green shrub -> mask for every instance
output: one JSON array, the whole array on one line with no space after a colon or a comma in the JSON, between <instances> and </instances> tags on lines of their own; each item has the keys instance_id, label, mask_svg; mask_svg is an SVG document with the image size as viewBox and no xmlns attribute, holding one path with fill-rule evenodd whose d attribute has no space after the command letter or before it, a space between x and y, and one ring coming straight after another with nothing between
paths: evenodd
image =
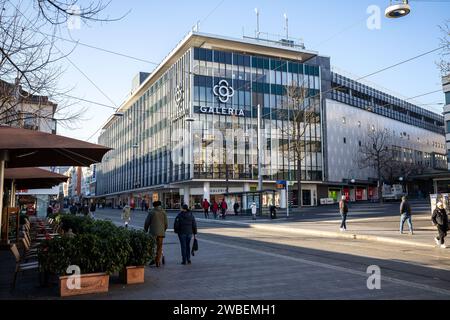
<instances>
[{"instance_id":1,"label":"green shrub","mask_svg":"<svg viewBox=\"0 0 450 320\"><path fill-rule=\"evenodd\" d=\"M127 262L125 266L142 266L147 264L154 259L155 255L154 251L155 247L155 241L153 237L146 233L142 231L126 230L128 243L130 244L131 248L130 254Z\"/></svg>"},{"instance_id":2,"label":"green shrub","mask_svg":"<svg viewBox=\"0 0 450 320\"><path fill-rule=\"evenodd\" d=\"M38 254L39 260L42 270L48 272L60 275L65 275L67 267L71 265L79 266L82 274L90 273L105 272L109 274L119 271L125 266L131 252L131 248L122 233L118 233L105 238L95 234L82 234L75 237L64 237L47 240L41 244Z\"/></svg>"}]
</instances>

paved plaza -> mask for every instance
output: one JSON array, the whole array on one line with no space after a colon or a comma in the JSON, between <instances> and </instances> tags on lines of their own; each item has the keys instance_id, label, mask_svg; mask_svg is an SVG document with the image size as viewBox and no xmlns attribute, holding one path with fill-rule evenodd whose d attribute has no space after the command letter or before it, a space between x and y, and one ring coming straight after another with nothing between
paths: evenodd
<instances>
[{"instance_id":1,"label":"paved plaza","mask_svg":"<svg viewBox=\"0 0 450 320\"><path fill-rule=\"evenodd\" d=\"M225 221L204 220L198 216L200 250L192 260L192 265L184 266L180 264L181 259L178 239L171 229L176 212L169 212L169 231L165 240L164 252L167 264L162 268L146 267L146 284L127 286L120 284L116 275L112 276L109 293L76 297L71 299L146 299L157 300L176 299L185 300L208 299L375 299L450 299L450 250L435 248L432 239L434 231L426 216L426 203L412 203L417 213L422 206L422 212L415 217L416 235L398 235L398 217L395 212L376 218L353 218L349 220L349 231L342 235L337 231L336 220L324 220L320 218L316 222L310 217L304 221L297 217L272 221L262 218L254 222L244 217L230 217ZM1 299L17 298L24 299L58 299L56 287L40 289L36 274L29 273L19 279L17 288L12 295L8 293L9 277L1 276ZM381 269L381 290L369 290L367 286L367 268L374 265ZM98 210L95 218L111 220L117 224L121 223L120 210ZM146 215L144 212L134 211L131 226L141 230ZM374 238L353 238L352 234L367 235L381 235L381 240ZM363 216L365 207L369 213L377 204L369 204L359 208ZM12 271L3 266L2 273L12 275Z\"/></svg>"}]
</instances>

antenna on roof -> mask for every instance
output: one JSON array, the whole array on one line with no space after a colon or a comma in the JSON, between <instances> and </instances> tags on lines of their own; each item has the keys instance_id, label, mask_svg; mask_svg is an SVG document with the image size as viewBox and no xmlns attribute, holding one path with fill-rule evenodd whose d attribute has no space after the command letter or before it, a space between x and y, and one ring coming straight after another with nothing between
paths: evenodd
<instances>
[{"instance_id":1,"label":"antenna on roof","mask_svg":"<svg viewBox=\"0 0 450 320\"><path fill-rule=\"evenodd\" d=\"M289 22L288 18L287 13L284 13L285 25L286 36L286 40L290 39L289 38Z\"/></svg>"},{"instance_id":2,"label":"antenna on roof","mask_svg":"<svg viewBox=\"0 0 450 320\"><path fill-rule=\"evenodd\" d=\"M194 32L199 32L200 30L200 20L198 20L194 26L193 25L192 29Z\"/></svg>"},{"instance_id":3,"label":"antenna on roof","mask_svg":"<svg viewBox=\"0 0 450 320\"><path fill-rule=\"evenodd\" d=\"M258 39L259 39L260 33L259 18L260 13L258 8L253 9L255 10L257 21L256 37Z\"/></svg>"}]
</instances>

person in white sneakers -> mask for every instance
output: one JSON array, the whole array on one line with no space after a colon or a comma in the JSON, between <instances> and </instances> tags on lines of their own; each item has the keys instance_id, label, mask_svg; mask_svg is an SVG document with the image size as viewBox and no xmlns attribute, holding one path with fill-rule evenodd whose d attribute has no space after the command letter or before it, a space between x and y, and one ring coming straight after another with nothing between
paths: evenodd
<instances>
[{"instance_id":1,"label":"person in white sneakers","mask_svg":"<svg viewBox=\"0 0 450 320\"><path fill-rule=\"evenodd\" d=\"M346 222L348 210L348 206L346 200L346 196L344 195L343 194L339 203L339 211L342 219L340 229L341 232L346 231Z\"/></svg>"},{"instance_id":2,"label":"person in white sneakers","mask_svg":"<svg viewBox=\"0 0 450 320\"><path fill-rule=\"evenodd\" d=\"M121 217L124 222L125 227L128 228L128 225L131 219L131 207L127 204L126 204L123 209L122 216L123 217Z\"/></svg>"},{"instance_id":3,"label":"person in white sneakers","mask_svg":"<svg viewBox=\"0 0 450 320\"><path fill-rule=\"evenodd\" d=\"M444 208L443 204L440 200L436 205L436 209L433 212L432 216L432 220L433 224L437 227L438 235L435 239L437 245L440 245L441 248L446 248L445 244L444 239L447 235L448 227L448 217L445 209Z\"/></svg>"}]
</instances>

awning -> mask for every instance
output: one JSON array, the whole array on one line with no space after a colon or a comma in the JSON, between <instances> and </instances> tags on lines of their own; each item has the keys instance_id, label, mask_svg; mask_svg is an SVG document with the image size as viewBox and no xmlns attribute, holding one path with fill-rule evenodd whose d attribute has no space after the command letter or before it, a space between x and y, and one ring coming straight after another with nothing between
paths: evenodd
<instances>
[{"instance_id":1,"label":"awning","mask_svg":"<svg viewBox=\"0 0 450 320\"><path fill-rule=\"evenodd\" d=\"M60 174L54 173L50 171L39 168L29 167L31 168L9 168L5 169L5 180L8 184L8 182L14 181L17 189L37 189L50 188L59 184L67 181L68 177Z\"/></svg>"},{"instance_id":2,"label":"awning","mask_svg":"<svg viewBox=\"0 0 450 320\"><path fill-rule=\"evenodd\" d=\"M50 134L38 131L10 127L4 126L0 126L0 150L8 150L6 165L7 168L50 166L89 166L92 164L101 162L103 157L111 148L74 139L58 135Z\"/></svg>"}]
</instances>

